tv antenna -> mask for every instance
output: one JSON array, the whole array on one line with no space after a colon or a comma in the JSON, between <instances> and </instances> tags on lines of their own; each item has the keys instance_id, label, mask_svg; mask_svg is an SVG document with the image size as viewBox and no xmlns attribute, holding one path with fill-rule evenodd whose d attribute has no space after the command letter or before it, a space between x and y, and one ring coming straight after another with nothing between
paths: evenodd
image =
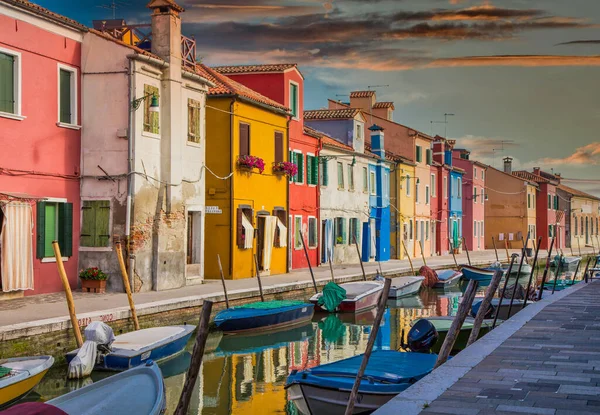
<instances>
[{"instance_id":1,"label":"tv antenna","mask_svg":"<svg viewBox=\"0 0 600 415\"><path fill-rule=\"evenodd\" d=\"M375 89L376 88L385 87L389 87L389 85L369 85L368 88L368 90L371 90L371 88Z\"/></svg>"},{"instance_id":2,"label":"tv antenna","mask_svg":"<svg viewBox=\"0 0 600 415\"><path fill-rule=\"evenodd\" d=\"M128 5L128 3L118 0L111 0L111 3L109 4L98 5L95 7L112 10L112 16L113 20L116 19L116 9L123 6Z\"/></svg>"}]
</instances>

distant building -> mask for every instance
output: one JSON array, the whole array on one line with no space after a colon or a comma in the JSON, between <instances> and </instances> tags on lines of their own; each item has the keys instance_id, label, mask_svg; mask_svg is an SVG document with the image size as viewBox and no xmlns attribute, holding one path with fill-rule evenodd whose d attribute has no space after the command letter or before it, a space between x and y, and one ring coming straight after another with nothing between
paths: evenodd
<instances>
[{"instance_id":1,"label":"distant building","mask_svg":"<svg viewBox=\"0 0 600 415\"><path fill-rule=\"evenodd\" d=\"M431 167L432 175L432 189L435 187L433 194L431 208L432 212L431 216L433 225L435 230L435 248L434 252L438 255L445 255L450 252L449 235L449 223L450 201L449 197L450 187L451 153L444 137L436 136L432 146L433 156L433 163Z\"/></svg>"},{"instance_id":2,"label":"distant building","mask_svg":"<svg viewBox=\"0 0 600 415\"><path fill-rule=\"evenodd\" d=\"M572 248L574 252L579 252L578 248L589 247L597 248L600 247L599 229L600 221L600 198L594 196L562 184L557 185L557 195L559 198L559 204L564 204L570 213L566 215L565 231L566 241L566 247Z\"/></svg>"},{"instance_id":3,"label":"distant building","mask_svg":"<svg viewBox=\"0 0 600 415\"><path fill-rule=\"evenodd\" d=\"M446 161L448 162L449 176L449 231L449 239L451 244L454 249L464 249L462 240L463 234L463 210L464 186L463 176L465 172L460 168L454 165L454 161L452 157L452 153L455 144L455 140L446 140Z\"/></svg>"}]
</instances>

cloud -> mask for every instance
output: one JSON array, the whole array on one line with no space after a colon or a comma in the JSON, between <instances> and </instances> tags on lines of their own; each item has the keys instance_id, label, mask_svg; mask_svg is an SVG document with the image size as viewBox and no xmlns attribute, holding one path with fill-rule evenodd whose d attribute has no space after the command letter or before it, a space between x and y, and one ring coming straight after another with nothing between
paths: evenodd
<instances>
[{"instance_id":1,"label":"cloud","mask_svg":"<svg viewBox=\"0 0 600 415\"><path fill-rule=\"evenodd\" d=\"M574 153L564 158L541 158L535 162L541 165L552 165L550 166L565 165L585 167L592 165L600 165L600 142L594 142L582 147L577 148Z\"/></svg>"},{"instance_id":2,"label":"cloud","mask_svg":"<svg viewBox=\"0 0 600 415\"><path fill-rule=\"evenodd\" d=\"M600 66L600 56L587 56L539 55L498 55L496 56L476 56L436 59L425 65L428 68L453 67L495 66L543 67L560 66Z\"/></svg>"},{"instance_id":3,"label":"cloud","mask_svg":"<svg viewBox=\"0 0 600 415\"><path fill-rule=\"evenodd\" d=\"M251 19L258 19L262 20L272 18L276 18L321 12L325 11L322 5L311 2L296 2L292 3L284 1L262 0L208 0L204 3L197 0L189 0L185 5L186 9L185 21L190 22L212 22L235 21L245 21Z\"/></svg>"},{"instance_id":4,"label":"cloud","mask_svg":"<svg viewBox=\"0 0 600 415\"><path fill-rule=\"evenodd\" d=\"M468 135L457 139L457 148L465 148L471 151L473 159L491 159L502 156L507 151L519 147L519 144L511 140L500 138L494 138L479 136Z\"/></svg>"},{"instance_id":5,"label":"cloud","mask_svg":"<svg viewBox=\"0 0 600 415\"><path fill-rule=\"evenodd\" d=\"M457 20L470 21L482 21L518 18L522 19L542 16L545 11L537 9L516 9L500 8L489 5L482 5L461 9L436 9L428 11L410 12L399 12L393 15L392 19L395 21L411 21L416 20L420 21L427 20L447 20L452 21Z\"/></svg>"},{"instance_id":6,"label":"cloud","mask_svg":"<svg viewBox=\"0 0 600 415\"><path fill-rule=\"evenodd\" d=\"M576 41L571 41L560 43L554 46L569 45L589 44L600 44L600 40L574 40Z\"/></svg>"}]
</instances>

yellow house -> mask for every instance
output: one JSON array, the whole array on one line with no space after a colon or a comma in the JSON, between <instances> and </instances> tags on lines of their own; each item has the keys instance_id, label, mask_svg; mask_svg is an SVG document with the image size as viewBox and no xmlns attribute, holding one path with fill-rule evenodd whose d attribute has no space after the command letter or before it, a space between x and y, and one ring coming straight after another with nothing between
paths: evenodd
<instances>
[{"instance_id":1,"label":"yellow house","mask_svg":"<svg viewBox=\"0 0 600 415\"><path fill-rule=\"evenodd\" d=\"M261 276L287 273L288 249L287 219L288 201L288 177L275 170L275 163L286 162L288 158L288 130L289 110L280 104L202 65L215 87L210 89L207 96L206 123L207 144L206 153L206 217L205 278L220 278L217 257L219 254L225 277L231 279L251 278L256 275L255 256Z\"/></svg>"},{"instance_id":2,"label":"yellow house","mask_svg":"<svg viewBox=\"0 0 600 415\"><path fill-rule=\"evenodd\" d=\"M415 201L414 194L408 186L413 183L415 176L415 164L399 156L393 156L393 159L396 163L393 174L391 174L391 224L391 241L393 258L402 259L406 259L406 252L401 242L404 242L407 251L412 254L414 251L414 232L413 225L415 217Z\"/></svg>"}]
</instances>

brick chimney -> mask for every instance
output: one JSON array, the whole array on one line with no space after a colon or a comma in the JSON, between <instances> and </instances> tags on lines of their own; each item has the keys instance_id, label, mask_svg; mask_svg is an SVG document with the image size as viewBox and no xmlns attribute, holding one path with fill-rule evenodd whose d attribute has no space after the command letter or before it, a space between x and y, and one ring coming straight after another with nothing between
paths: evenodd
<instances>
[{"instance_id":1,"label":"brick chimney","mask_svg":"<svg viewBox=\"0 0 600 415\"><path fill-rule=\"evenodd\" d=\"M181 51L181 21L180 14L184 9L171 0L151 0L147 7L152 10L151 22L152 32L151 52L173 65L178 65L180 70L182 56Z\"/></svg>"},{"instance_id":2,"label":"brick chimney","mask_svg":"<svg viewBox=\"0 0 600 415\"><path fill-rule=\"evenodd\" d=\"M507 157L503 159L504 163L504 172L508 174L512 174L512 164L513 158L509 157Z\"/></svg>"},{"instance_id":3,"label":"brick chimney","mask_svg":"<svg viewBox=\"0 0 600 415\"><path fill-rule=\"evenodd\" d=\"M533 171L534 174L539 176L540 175L540 171L541 171L540 167L535 167L534 166Z\"/></svg>"},{"instance_id":4,"label":"brick chimney","mask_svg":"<svg viewBox=\"0 0 600 415\"><path fill-rule=\"evenodd\" d=\"M376 93L372 89L367 91L355 91L351 92L350 97L350 107L364 110L365 112L370 113L372 109L376 102Z\"/></svg>"},{"instance_id":5,"label":"brick chimney","mask_svg":"<svg viewBox=\"0 0 600 415\"><path fill-rule=\"evenodd\" d=\"M372 114L390 121L393 121L393 112L395 109L393 102L376 102L372 109Z\"/></svg>"}]
</instances>

